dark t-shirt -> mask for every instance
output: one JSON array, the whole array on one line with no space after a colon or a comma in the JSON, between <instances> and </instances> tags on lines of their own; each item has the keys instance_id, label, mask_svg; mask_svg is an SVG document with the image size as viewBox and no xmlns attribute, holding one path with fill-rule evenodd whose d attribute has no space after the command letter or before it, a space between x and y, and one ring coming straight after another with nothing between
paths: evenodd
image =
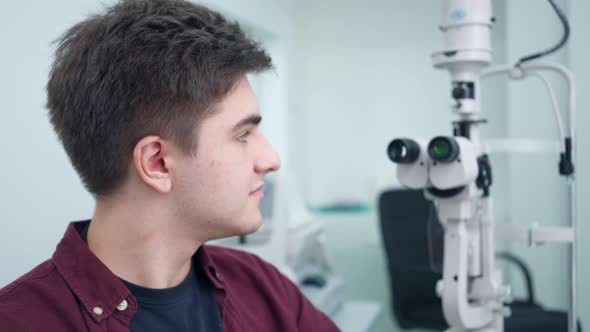
<instances>
[{"instance_id":1,"label":"dark t-shirt","mask_svg":"<svg viewBox=\"0 0 590 332\"><path fill-rule=\"evenodd\" d=\"M202 271L191 264L191 269L186 279L176 287L164 289L152 289L136 285L121 279L124 284L131 292L138 302L139 307L131 322L130 332L149 332L153 331L162 332L172 331L177 332L223 332L223 325L218 304L215 299L213 292L213 286ZM82 239L87 242L88 227L81 232Z\"/></svg>"}]
</instances>

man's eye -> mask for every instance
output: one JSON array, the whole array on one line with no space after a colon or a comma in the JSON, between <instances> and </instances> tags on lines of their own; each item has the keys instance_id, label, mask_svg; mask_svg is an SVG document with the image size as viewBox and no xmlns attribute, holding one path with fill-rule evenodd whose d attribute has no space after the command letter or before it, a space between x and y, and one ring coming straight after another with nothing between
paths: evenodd
<instances>
[{"instance_id":1,"label":"man's eye","mask_svg":"<svg viewBox=\"0 0 590 332\"><path fill-rule=\"evenodd\" d=\"M239 136L237 137L238 141L246 143L248 141L246 140L249 135L250 135L250 131L246 131L248 132L245 132Z\"/></svg>"}]
</instances>

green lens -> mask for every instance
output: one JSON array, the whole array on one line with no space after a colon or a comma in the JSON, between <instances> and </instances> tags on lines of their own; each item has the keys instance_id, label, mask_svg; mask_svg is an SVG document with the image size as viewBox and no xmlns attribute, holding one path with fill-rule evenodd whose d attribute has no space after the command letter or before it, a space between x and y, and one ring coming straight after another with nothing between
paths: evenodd
<instances>
[{"instance_id":1,"label":"green lens","mask_svg":"<svg viewBox=\"0 0 590 332\"><path fill-rule=\"evenodd\" d=\"M443 160L448 158L450 151L450 146L448 142L444 140L437 140L432 146L432 155L435 159L439 160Z\"/></svg>"},{"instance_id":2,"label":"green lens","mask_svg":"<svg viewBox=\"0 0 590 332\"><path fill-rule=\"evenodd\" d=\"M387 154L390 160L395 163L400 164L410 164L415 162L419 158L420 154L420 147L418 143L410 139L402 138L398 138L400 139L395 139L388 145L387 150Z\"/></svg>"},{"instance_id":3,"label":"green lens","mask_svg":"<svg viewBox=\"0 0 590 332\"><path fill-rule=\"evenodd\" d=\"M402 148L400 145L396 144L392 146L390 153L391 158L393 159L397 159L401 157L402 155Z\"/></svg>"}]
</instances>

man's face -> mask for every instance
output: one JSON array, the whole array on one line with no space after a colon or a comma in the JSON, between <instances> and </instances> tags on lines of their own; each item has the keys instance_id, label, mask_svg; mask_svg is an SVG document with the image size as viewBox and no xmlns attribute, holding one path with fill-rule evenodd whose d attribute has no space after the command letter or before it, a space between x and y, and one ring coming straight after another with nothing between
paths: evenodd
<instances>
[{"instance_id":1,"label":"man's face","mask_svg":"<svg viewBox=\"0 0 590 332\"><path fill-rule=\"evenodd\" d=\"M195 157L185 156L178 161L173 175L172 193L178 205L176 209L180 220L198 228L198 233L208 239L222 237L247 234L257 230L262 221L259 205L262 196L263 177L266 173L277 170L280 166L280 159L259 128L260 116L256 98L245 75L233 90L221 101L218 111L203 121L199 129L197 152Z\"/></svg>"}]
</instances>

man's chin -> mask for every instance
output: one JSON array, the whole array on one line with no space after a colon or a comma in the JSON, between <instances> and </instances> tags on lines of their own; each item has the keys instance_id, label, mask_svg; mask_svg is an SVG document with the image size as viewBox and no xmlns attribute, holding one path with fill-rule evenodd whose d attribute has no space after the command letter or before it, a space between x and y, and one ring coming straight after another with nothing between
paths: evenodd
<instances>
[{"instance_id":1,"label":"man's chin","mask_svg":"<svg viewBox=\"0 0 590 332\"><path fill-rule=\"evenodd\" d=\"M218 239L231 237L236 236L245 236L254 233L259 230L263 223L262 215L258 213L250 216L249 218L236 218L232 220L227 220L223 223L219 223L213 238L211 239Z\"/></svg>"},{"instance_id":2,"label":"man's chin","mask_svg":"<svg viewBox=\"0 0 590 332\"><path fill-rule=\"evenodd\" d=\"M254 233L259 230L262 225L262 220L260 217L259 219L246 221L240 224L240 229L239 229L237 234L235 235L243 236L248 235Z\"/></svg>"}]
</instances>

